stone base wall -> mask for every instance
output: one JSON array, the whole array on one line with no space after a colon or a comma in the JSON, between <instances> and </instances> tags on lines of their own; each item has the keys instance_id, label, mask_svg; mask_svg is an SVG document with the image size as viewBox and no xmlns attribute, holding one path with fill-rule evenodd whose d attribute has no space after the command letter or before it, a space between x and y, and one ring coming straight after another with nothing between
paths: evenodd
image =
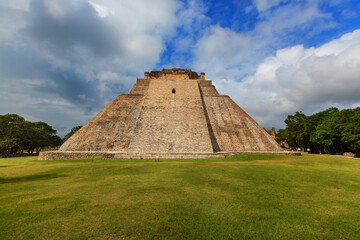
<instances>
[{"instance_id":1,"label":"stone base wall","mask_svg":"<svg viewBox=\"0 0 360 240\"><path fill-rule=\"evenodd\" d=\"M116 152L101 152L91 151L87 152L77 151L50 151L46 152L40 152L38 160L65 160L84 159L91 158L114 159L195 159L218 158L232 157L238 154L260 154L283 155L302 155L298 152L265 152L254 152L232 152L234 153L221 152L209 154L205 153L204 154L198 153L189 153L167 154L131 154Z\"/></svg>"},{"instance_id":2,"label":"stone base wall","mask_svg":"<svg viewBox=\"0 0 360 240\"><path fill-rule=\"evenodd\" d=\"M237 154L256 154L273 155L286 155L299 156L303 155L299 152L295 151L245 151L241 152L231 152L231 153L236 155Z\"/></svg>"},{"instance_id":3,"label":"stone base wall","mask_svg":"<svg viewBox=\"0 0 360 240\"><path fill-rule=\"evenodd\" d=\"M227 157L234 156L234 154L228 153L208 153L210 154L204 153L205 154L198 153L194 153L160 154L130 154L118 152L101 152L91 151L87 152L77 151L50 151L46 152L41 152L39 155L39 160L68 160L81 159L92 158L115 159L193 159L216 158L222 158Z\"/></svg>"},{"instance_id":4,"label":"stone base wall","mask_svg":"<svg viewBox=\"0 0 360 240\"><path fill-rule=\"evenodd\" d=\"M103 158L107 159L108 158L112 158L110 157L115 155L110 153L104 152L99 152L93 151L95 152L90 151L86 152L87 151L49 151L45 152L40 152L38 160L72 160L77 159L98 158Z\"/></svg>"}]
</instances>

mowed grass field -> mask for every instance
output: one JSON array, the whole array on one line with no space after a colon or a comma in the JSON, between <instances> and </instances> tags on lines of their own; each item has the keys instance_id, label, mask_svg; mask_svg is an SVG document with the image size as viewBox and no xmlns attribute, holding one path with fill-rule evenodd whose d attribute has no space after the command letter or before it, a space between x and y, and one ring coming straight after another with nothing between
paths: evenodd
<instances>
[{"instance_id":1,"label":"mowed grass field","mask_svg":"<svg viewBox=\"0 0 360 240\"><path fill-rule=\"evenodd\" d=\"M115 160L90 159L86 160L52 161L38 161L36 157L0 159L0 239L194 239L360 239L360 160L321 155L287 156L261 155L240 155L234 158L203 160Z\"/></svg>"}]
</instances>

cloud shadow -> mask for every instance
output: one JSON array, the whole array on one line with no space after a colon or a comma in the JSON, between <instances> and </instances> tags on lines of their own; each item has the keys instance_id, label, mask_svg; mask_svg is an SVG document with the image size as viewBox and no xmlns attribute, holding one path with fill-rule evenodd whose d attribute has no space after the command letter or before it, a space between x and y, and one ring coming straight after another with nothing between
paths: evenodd
<instances>
[{"instance_id":1,"label":"cloud shadow","mask_svg":"<svg viewBox=\"0 0 360 240\"><path fill-rule=\"evenodd\" d=\"M68 175L60 174L43 174L39 173L41 174L36 174L25 176L8 178L4 178L0 177L0 184L15 183L20 183L33 181L44 180L48 180L57 178L61 177L65 177Z\"/></svg>"}]
</instances>

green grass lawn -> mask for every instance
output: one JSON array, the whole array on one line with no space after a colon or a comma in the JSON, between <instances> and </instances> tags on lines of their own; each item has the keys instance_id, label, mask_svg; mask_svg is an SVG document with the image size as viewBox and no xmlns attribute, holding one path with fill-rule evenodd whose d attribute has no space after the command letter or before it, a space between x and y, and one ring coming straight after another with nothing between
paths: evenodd
<instances>
[{"instance_id":1,"label":"green grass lawn","mask_svg":"<svg viewBox=\"0 0 360 240\"><path fill-rule=\"evenodd\" d=\"M360 239L360 160L318 155L290 156L250 155L241 155L233 158L205 160L161 160L157 162L153 160L104 160L98 159L59 161L38 161L36 157L0 159L0 239L194 239Z\"/></svg>"}]
</instances>

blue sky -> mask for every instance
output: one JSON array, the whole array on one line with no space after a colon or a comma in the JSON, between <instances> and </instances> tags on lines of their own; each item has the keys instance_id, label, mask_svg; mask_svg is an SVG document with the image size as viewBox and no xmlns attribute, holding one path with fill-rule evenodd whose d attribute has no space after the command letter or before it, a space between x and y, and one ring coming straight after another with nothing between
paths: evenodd
<instances>
[{"instance_id":1,"label":"blue sky","mask_svg":"<svg viewBox=\"0 0 360 240\"><path fill-rule=\"evenodd\" d=\"M206 73L206 78L213 81L220 93L229 95L246 111L264 127L284 127L283 119L298 110L310 115L332 106L343 108L360 107L360 2L353 0L249 0L245 1L143 0L52 0L1 0L0 5L0 114L16 113L32 121L44 121L54 126L62 136L74 126L84 124L120 93L127 93L138 78L142 78L144 72L165 68L180 67Z\"/></svg>"}]
</instances>

